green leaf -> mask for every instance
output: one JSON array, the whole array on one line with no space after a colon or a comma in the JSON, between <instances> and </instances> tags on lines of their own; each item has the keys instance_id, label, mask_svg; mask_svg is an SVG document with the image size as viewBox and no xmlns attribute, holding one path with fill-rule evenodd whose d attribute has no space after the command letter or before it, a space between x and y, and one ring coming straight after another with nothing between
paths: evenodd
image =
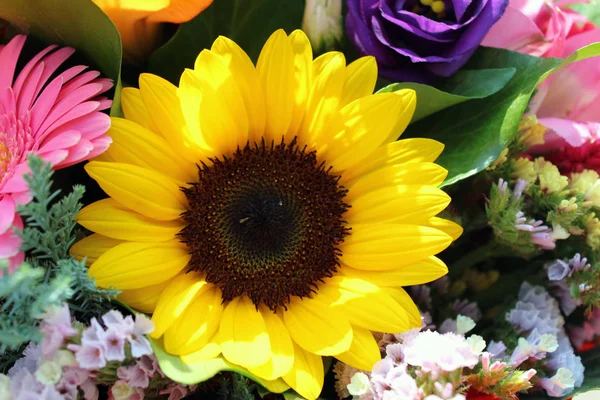
<instances>
[{"instance_id":1,"label":"green leaf","mask_svg":"<svg viewBox=\"0 0 600 400\"><path fill-rule=\"evenodd\" d=\"M512 79L498 92L485 98L470 100L450 107L410 125L402 137L427 137L435 139L445 144L445 149L437 162L449 170L448 178L443 185L450 185L475 174L484 169L497 159L500 153L515 137L519 123L536 86L540 82L558 67L562 67L573 61L600 54L600 45L595 44L584 48L565 60L549 58L540 58L500 49L480 48L471 59L466 68L472 70L498 69L515 68L516 72Z\"/></svg>"},{"instance_id":2,"label":"green leaf","mask_svg":"<svg viewBox=\"0 0 600 400\"><path fill-rule=\"evenodd\" d=\"M23 32L33 36L49 44L56 44L73 47L91 62L94 67L99 69L102 74L116 82L115 93L111 110L111 115L120 115L120 90L121 86L120 77L122 50L121 41L118 31L109 18L91 0L0 0L1 17Z\"/></svg>"},{"instance_id":3,"label":"green leaf","mask_svg":"<svg viewBox=\"0 0 600 400\"><path fill-rule=\"evenodd\" d=\"M578 3L570 4L568 7L573 9L585 16L598 27L600 24L600 0L591 0L587 4L582 2Z\"/></svg>"},{"instance_id":4,"label":"green leaf","mask_svg":"<svg viewBox=\"0 0 600 400\"><path fill-rule=\"evenodd\" d=\"M245 376L263 386L272 393L282 393L291 388L281 379L273 381L265 381L255 376L243 368L227 362L223 357L219 356L215 358L191 364L183 363L179 357L174 355L168 354L164 349L160 341L152 339L149 339L160 367L164 374L171 379L177 382L188 385L196 384L207 380L213 377L220 372L225 371L231 371Z\"/></svg>"},{"instance_id":5,"label":"green leaf","mask_svg":"<svg viewBox=\"0 0 600 400\"><path fill-rule=\"evenodd\" d=\"M412 123L451 106L473 99L482 99L496 93L504 87L514 75L516 71L515 68L501 68L497 69L471 70L462 70L458 72L452 77L444 81L440 86L436 87L415 83L396 83L386 86L377 92L389 92L407 88L415 90L417 94L417 107L411 122Z\"/></svg>"},{"instance_id":6,"label":"green leaf","mask_svg":"<svg viewBox=\"0 0 600 400\"><path fill-rule=\"evenodd\" d=\"M197 55L204 49L210 48L214 40L220 35L225 36L233 40L248 53L251 59L256 60L264 43L273 32L280 28L284 29L288 33L300 27L304 8L304 1L258 0L220 0L214 2L203 12L192 20L181 25L174 36L164 45L152 54L149 61L149 71L161 76L177 85L180 77L185 68L192 68Z\"/></svg>"}]
</instances>

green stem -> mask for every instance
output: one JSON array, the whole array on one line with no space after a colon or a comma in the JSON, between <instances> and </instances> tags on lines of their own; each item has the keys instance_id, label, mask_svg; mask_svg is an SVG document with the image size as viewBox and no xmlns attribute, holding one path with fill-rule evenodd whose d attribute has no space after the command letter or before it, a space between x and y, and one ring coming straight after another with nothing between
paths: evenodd
<instances>
[{"instance_id":1,"label":"green stem","mask_svg":"<svg viewBox=\"0 0 600 400\"><path fill-rule=\"evenodd\" d=\"M463 272L484 261L497 256L506 255L510 252L507 249L500 246L493 240L483 246L476 249L464 255L449 266L449 275L454 278L459 277Z\"/></svg>"}]
</instances>

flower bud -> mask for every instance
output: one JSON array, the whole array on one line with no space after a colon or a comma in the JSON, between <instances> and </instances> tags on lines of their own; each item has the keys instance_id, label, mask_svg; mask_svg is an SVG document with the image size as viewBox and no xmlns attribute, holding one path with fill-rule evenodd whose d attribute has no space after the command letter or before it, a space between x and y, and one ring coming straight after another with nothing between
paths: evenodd
<instances>
[{"instance_id":1,"label":"flower bud","mask_svg":"<svg viewBox=\"0 0 600 400\"><path fill-rule=\"evenodd\" d=\"M339 43L343 36L342 21L342 4L341 0L307 0L303 18L302 29L307 35L312 45L316 52L324 52L333 49L337 43Z\"/></svg>"}]
</instances>

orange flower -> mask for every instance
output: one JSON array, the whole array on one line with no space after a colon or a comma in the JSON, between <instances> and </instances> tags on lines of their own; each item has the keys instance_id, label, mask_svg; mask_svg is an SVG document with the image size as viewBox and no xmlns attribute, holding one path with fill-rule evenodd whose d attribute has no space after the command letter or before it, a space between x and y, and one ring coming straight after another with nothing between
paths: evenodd
<instances>
[{"instance_id":1,"label":"orange flower","mask_svg":"<svg viewBox=\"0 0 600 400\"><path fill-rule=\"evenodd\" d=\"M146 59L159 42L161 31L161 23L181 23L189 21L210 5L213 0L93 0L93 2L109 16L119 31L122 40L124 52L124 61L131 63L141 62Z\"/></svg>"}]
</instances>

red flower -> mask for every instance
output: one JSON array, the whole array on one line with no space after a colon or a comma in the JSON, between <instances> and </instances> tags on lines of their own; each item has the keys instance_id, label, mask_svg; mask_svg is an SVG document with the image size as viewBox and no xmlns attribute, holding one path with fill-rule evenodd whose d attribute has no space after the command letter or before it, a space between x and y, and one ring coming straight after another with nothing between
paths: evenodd
<instances>
[{"instance_id":1,"label":"red flower","mask_svg":"<svg viewBox=\"0 0 600 400\"><path fill-rule=\"evenodd\" d=\"M466 400L501 400L500 398L492 394L483 393L476 390L472 388L470 388L466 393Z\"/></svg>"},{"instance_id":2,"label":"red flower","mask_svg":"<svg viewBox=\"0 0 600 400\"><path fill-rule=\"evenodd\" d=\"M578 147L574 147L566 144L558 151L545 155L546 159L556 165L562 174L579 173L586 169L594 170L600 174L600 141L596 141L594 142L588 142Z\"/></svg>"}]
</instances>

